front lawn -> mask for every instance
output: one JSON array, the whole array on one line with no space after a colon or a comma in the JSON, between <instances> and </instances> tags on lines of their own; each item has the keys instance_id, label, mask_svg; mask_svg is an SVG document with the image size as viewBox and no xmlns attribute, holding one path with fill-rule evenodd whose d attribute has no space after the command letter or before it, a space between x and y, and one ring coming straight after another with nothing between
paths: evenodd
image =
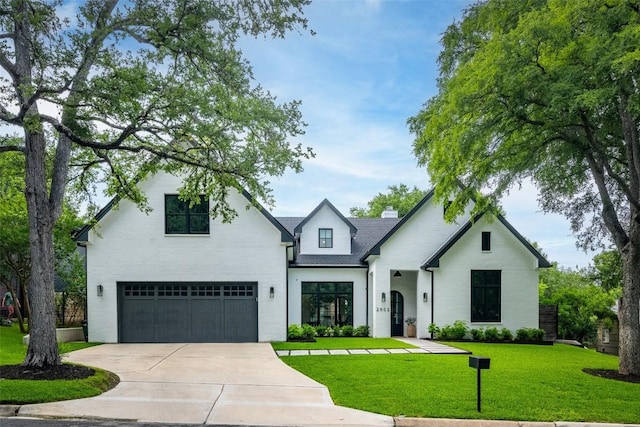
<instances>
[{"instance_id":1,"label":"front lawn","mask_svg":"<svg viewBox=\"0 0 640 427\"><path fill-rule=\"evenodd\" d=\"M318 337L315 342L275 342L271 343L274 350L322 350L351 349L387 349L410 348L415 348L415 346L390 338L361 338L357 337L339 338L326 338Z\"/></svg>"},{"instance_id":2,"label":"front lawn","mask_svg":"<svg viewBox=\"0 0 640 427\"><path fill-rule=\"evenodd\" d=\"M507 344L455 343L456 347L471 351L474 355L491 357L491 368L482 372L482 413L476 411L476 371L468 366L469 356L427 354L322 356L282 357L283 361L306 375L327 386L336 404L368 411L395 416L447 418L470 418L545 421L570 421L640 423L640 385L599 378L583 373L582 368L605 369L617 369L617 357L565 345L543 346Z\"/></svg>"},{"instance_id":3,"label":"front lawn","mask_svg":"<svg viewBox=\"0 0 640 427\"><path fill-rule=\"evenodd\" d=\"M74 380L16 380L0 379L0 404L18 404L39 403L82 398L98 395L111 388L119 381L116 375L103 370L95 369L96 373L92 376L84 379ZM0 365L13 365L20 364L24 359L27 347L22 342L22 335L17 325L15 324L10 327L0 327ZM64 353L95 345L95 343L60 343L59 348L64 361Z\"/></svg>"}]
</instances>

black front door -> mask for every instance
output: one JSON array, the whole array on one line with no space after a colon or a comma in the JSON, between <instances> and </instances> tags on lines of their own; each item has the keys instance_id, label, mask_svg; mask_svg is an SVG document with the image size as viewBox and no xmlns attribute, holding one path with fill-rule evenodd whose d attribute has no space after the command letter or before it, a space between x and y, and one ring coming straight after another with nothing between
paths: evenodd
<instances>
[{"instance_id":1,"label":"black front door","mask_svg":"<svg viewBox=\"0 0 640 427\"><path fill-rule=\"evenodd\" d=\"M397 291L391 291L391 336L404 336L404 327L403 323L404 315L404 306L403 297L401 293Z\"/></svg>"}]
</instances>

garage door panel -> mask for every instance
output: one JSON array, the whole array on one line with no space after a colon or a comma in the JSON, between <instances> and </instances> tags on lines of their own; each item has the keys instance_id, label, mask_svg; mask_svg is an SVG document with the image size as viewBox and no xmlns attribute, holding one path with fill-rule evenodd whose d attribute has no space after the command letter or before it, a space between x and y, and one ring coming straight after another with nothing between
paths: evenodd
<instances>
[{"instance_id":1,"label":"garage door panel","mask_svg":"<svg viewBox=\"0 0 640 427\"><path fill-rule=\"evenodd\" d=\"M248 313L242 310L246 304L246 300L242 299L225 299L224 316L226 324L224 329L226 334L225 341L230 342L242 342L251 341L251 337L257 336L257 311L254 313Z\"/></svg>"},{"instance_id":2,"label":"garage door panel","mask_svg":"<svg viewBox=\"0 0 640 427\"><path fill-rule=\"evenodd\" d=\"M192 300L191 319L191 342L224 342L224 328L218 327L224 324L224 302L220 299L200 299L196 300Z\"/></svg>"},{"instance_id":3,"label":"garage door panel","mask_svg":"<svg viewBox=\"0 0 640 427\"><path fill-rule=\"evenodd\" d=\"M126 310L122 315L128 318L129 327L125 328L121 328L121 340L124 342L154 342L154 337L149 337L147 331L154 329L155 304L153 299L132 299L130 304L126 306Z\"/></svg>"},{"instance_id":4,"label":"garage door panel","mask_svg":"<svg viewBox=\"0 0 640 427\"><path fill-rule=\"evenodd\" d=\"M257 282L195 282L175 283L153 282L119 282L118 286L119 290L119 342L256 342L258 337Z\"/></svg>"},{"instance_id":5,"label":"garage door panel","mask_svg":"<svg viewBox=\"0 0 640 427\"><path fill-rule=\"evenodd\" d=\"M156 319L157 338L158 342L182 342L189 341L190 318L189 313L189 301L186 299L159 299L156 302L157 311L156 315Z\"/></svg>"}]
</instances>

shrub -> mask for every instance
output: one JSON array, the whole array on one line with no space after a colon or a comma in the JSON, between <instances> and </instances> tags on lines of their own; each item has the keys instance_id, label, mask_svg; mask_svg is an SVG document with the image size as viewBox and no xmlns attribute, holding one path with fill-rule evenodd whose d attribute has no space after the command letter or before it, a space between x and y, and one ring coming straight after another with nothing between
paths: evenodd
<instances>
[{"instance_id":1,"label":"shrub","mask_svg":"<svg viewBox=\"0 0 640 427\"><path fill-rule=\"evenodd\" d=\"M314 340L316 333L315 327L312 327L314 326L308 324L304 324L303 326L302 324L302 339L307 340Z\"/></svg>"},{"instance_id":2,"label":"shrub","mask_svg":"<svg viewBox=\"0 0 640 427\"><path fill-rule=\"evenodd\" d=\"M487 327L485 330L484 336L486 341L498 341L499 339L499 332L497 328L495 327Z\"/></svg>"},{"instance_id":3,"label":"shrub","mask_svg":"<svg viewBox=\"0 0 640 427\"><path fill-rule=\"evenodd\" d=\"M428 331L431 335L432 333L433 338L438 338L440 333L440 329L435 323L431 323L428 327Z\"/></svg>"},{"instance_id":4,"label":"shrub","mask_svg":"<svg viewBox=\"0 0 640 427\"><path fill-rule=\"evenodd\" d=\"M439 339L448 340L462 340L467 333L468 329L465 322L460 320L456 320L453 325L446 325L441 328L439 332Z\"/></svg>"},{"instance_id":5,"label":"shrub","mask_svg":"<svg viewBox=\"0 0 640 427\"><path fill-rule=\"evenodd\" d=\"M545 332L543 329L535 328L531 328L533 329L529 329L529 339L533 341L542 341L544 340Z\"/></svg>"},{"instance_id":6,"label":"shrub","mask_svg":"<svg viewBox=\"0 0 640 427\"><path fill-rule=\"evenodd\" d=\"M332 336L334 337L338 337L343 336L342 332L342 328L338 325L334 325L332 329L333 329L333 333Z\"/></svg>"},{"instance_id":7,"label":"shrub","mask_svg":"<svg viewBox=\"0 0 640 427\"><path fill-rule=\"evenodd\" d=\"M543 329L535 328L521 328L516 331L516 341L542 341L544 338L545 332Z\"/></svg>"},{"instance_id":8,"label":"shrub","mask_svg":"<svg viewBox=\"0 0 640 427\"><path fill-rule=\"evenodd\" d=\"M354 331L354 336L361 337L368 337L370 333L370 329L369 326L363 325L356 327Z\"/></svg>"},{"instance_id":9,"label":"shrub","mask_svg":"<svg viewBox=\"0 0 640 427\"><path fill-rule=\"evenodd\" d=\"M353 326L349 325L345 325L341 328L342 330L342 335L345 337L352 337L354 332L354 330Z\"/></svg>"},{"instance_id":10,"label":"shrub","mask_svg":"<svg viewBox=\"0 0 640 427\"><path fill-rule=\"evenodd\" d=\"M484 332L482 328L478 329L473 328L470 332L473 340L476 341L480 341L484 340Z\"/></svg>"},{"instance_id":11,"label":"shrub","mask_svg":"<svg viewBox=\"0 0 640 427\"><path fill-rule=\"evenodd\" d=\"M500 333L500 337L503 341L507 341L508 342L513 341L513 335L511 331L507 328L502 328Z\"/></svg>"},{"instance_id":12,"label":"shrub","mask_svg":"<svg viewBox=\"0 0 640 427\"><path fill-rule=\"evenodd\" d=\"M321 337L325 337L329 336L328 333L329 329L327 326L323 325L319 325L315 327L316 332L316 336Z\"/></svg>"},{"instance_id":13,"label":"shrub","mask_svg":"<svg viewBox=\"0 0 640 427\"><path fill-rule=\"evenodd\" d=\"M290 324L288 328L287 339L290 340L298 340L302 339L303 331L302 327L298 324Z\"/></svg>"}]
</instances>

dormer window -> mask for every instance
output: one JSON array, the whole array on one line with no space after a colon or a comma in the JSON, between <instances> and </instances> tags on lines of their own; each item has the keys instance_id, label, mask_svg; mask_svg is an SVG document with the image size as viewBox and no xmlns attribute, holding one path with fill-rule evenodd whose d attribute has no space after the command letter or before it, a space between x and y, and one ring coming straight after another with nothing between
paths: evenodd
<instances>
[{"instance_id":1,"label":"dormer window","mask_svg":"<svg viewBox=\"0 0 640 427\"><path fill-rule=\"evenodd\" d=\"M333 246L333 229L327 228L320 228L319 231L319 248L332 248Z\"/></svg>"}]
</instances>

